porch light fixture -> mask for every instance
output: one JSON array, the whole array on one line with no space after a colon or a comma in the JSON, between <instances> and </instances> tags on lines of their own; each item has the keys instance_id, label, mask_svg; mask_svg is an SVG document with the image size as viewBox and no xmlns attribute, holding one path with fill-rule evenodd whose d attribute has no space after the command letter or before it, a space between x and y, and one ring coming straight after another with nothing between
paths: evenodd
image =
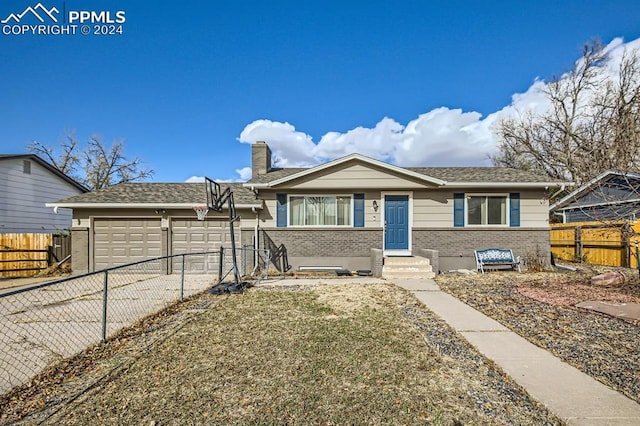
<instances>
[{"instance_id":1,"label":"porch light fixture","mask_svg":"<svg viewBox=\"0 0 640 426\"><path fill-rule=\"evenodd\" d=\"M378 204L376 200L374 200L372 204L373 211L376 212L378 211Z\"/></svg>"}]
</instances>

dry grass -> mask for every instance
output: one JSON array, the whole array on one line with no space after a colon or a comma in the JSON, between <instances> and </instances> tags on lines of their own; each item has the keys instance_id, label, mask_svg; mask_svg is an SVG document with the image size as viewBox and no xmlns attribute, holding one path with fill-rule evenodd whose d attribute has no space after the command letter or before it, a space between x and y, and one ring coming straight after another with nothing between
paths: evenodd
<instances>
[{"instance_id":1,"label":"dry grass","mask_svg":"<svg viewBox=\"0 0 640 426\"><path fill-rule=\"evenodd\" d=\"M631 281L626 286L604 288L590 285L590 277L611 268L594 268L582 271L554 273L550 272L528 273L499 272L482 275L442 275L436 279L441 288L501 323L533 343L551 352L565 361L607 385L640 403L640 335L637 321L627 321L573 306L587 300L640 303L640 288L636 271L629 270L623 271Z\"/></svg>"},{"instance_id":2,"label":"dry grass","mask_svg":"<svg viewBox=\"0 0 640 426\"><path fill-rule=\"evenodd\" d=\"M130 332L104 347L104 354L82 366L82 357L74 363L75 380L59 382L56 386L66 396L55 403L32 404L52 392L50 387L25 398L16 397L7 403L9 407L2 420L8 423L25 414L28 421L50 424L377 424L555 424L559 421L525 393L404 290L388 285L327 285L295 288L254 288L242 295L202 296L187 303L188 308L138 326L136 333Z\"/></svg>"}]
</instances>

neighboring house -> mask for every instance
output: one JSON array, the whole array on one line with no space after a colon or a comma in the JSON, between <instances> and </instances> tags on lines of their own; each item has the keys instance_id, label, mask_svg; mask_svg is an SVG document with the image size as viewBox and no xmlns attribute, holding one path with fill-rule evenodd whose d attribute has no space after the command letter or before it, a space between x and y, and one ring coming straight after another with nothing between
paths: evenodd
<instances>
[{"instance_id":1,"label":"neighboring house","mask_svg":"<svg viewBox=\"0 0 640 426\"><path fill-rule=\"evenodd\" d=\"M232 184L239 220L237 244L270 248L285 244L291 265L296 269L302 266L336 266L352 270L371 269L379 257L407 256L438 252L440 271L463 268L475 269L473 249L494 247L513 249L515 256L538 255L548 260L550 256L547 190L567 184L521 170L489 167L468 167L402 168L360 155L354 154L311 168L272 169L270 149L265 142L252 144L252 179L244 184ZM215 249L228 241L226 212L219 214L209 213L205 221L199 222L191 207L206 204L205 184L201 183L134 183L121 185L55 202L49 205L73 209L73 268L77 273L150 257Z\"/></svg>"},{"instance_id":2,"label":"neighboring house","mask_svg":"<svg viewBox=\"0 0 640 426\"><path fill-rule=\"evenodd\" d=\"M61 199L78 195L87 192L86 188L36 155L30 154L19 154L15 155L0 155L0 233L56 233L69 230L71 226L72 212L66 209L55 211L44 204Z\"/></svg>"},{"instance_id":3,"label":"neighboring house","mask_svg":"<svg viewBox=\"0 0 640 426\"><path fill-rule=\"evenodd\" d=\"M630 220L634 221L640 217L640 174L615 170L609 170L602 173L553 204L550 208L551 214L562 217L562 223L589 222L604 222L614 220Z\"/></svg>"}]
</instances>

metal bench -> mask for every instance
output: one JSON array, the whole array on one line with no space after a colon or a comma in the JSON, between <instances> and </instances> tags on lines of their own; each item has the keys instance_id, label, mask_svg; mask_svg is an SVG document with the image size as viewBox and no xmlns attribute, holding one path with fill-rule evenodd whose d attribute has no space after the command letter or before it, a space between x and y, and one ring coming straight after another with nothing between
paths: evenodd
<instances>
[{"instance_id":1,"label":"metal bench","mask_svg":"<svg viewBox=\"0 0 640 426\"><path fill-rule=\"evenodd\" d=\"M513 253L511 249L504 249L488 248L490 249L478 250L474 250L477 267L477 270L484 274L485 269L489 268L506 266L513 270L517 269L520 273L522 271L520 266L521 262L520 257L514 257Z\"/></svg>"}]
</instances>

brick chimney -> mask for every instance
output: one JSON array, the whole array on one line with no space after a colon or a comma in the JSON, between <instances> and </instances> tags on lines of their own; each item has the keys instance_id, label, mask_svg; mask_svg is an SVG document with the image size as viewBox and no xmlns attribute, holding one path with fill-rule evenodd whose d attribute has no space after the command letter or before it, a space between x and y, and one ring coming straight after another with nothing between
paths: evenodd
<instances>
[{"instance_id":1,"label":"brick chimney","mask_svg":"<svg viewBox=\"0 0 640 426\"><path fill-rule=\"evenodd\" d=\"M263 175L271 170L271 151L266 142L262 141L256 141L252 146L252 176L255 177L259 175Z\"/></svg>"}]
</instances>

